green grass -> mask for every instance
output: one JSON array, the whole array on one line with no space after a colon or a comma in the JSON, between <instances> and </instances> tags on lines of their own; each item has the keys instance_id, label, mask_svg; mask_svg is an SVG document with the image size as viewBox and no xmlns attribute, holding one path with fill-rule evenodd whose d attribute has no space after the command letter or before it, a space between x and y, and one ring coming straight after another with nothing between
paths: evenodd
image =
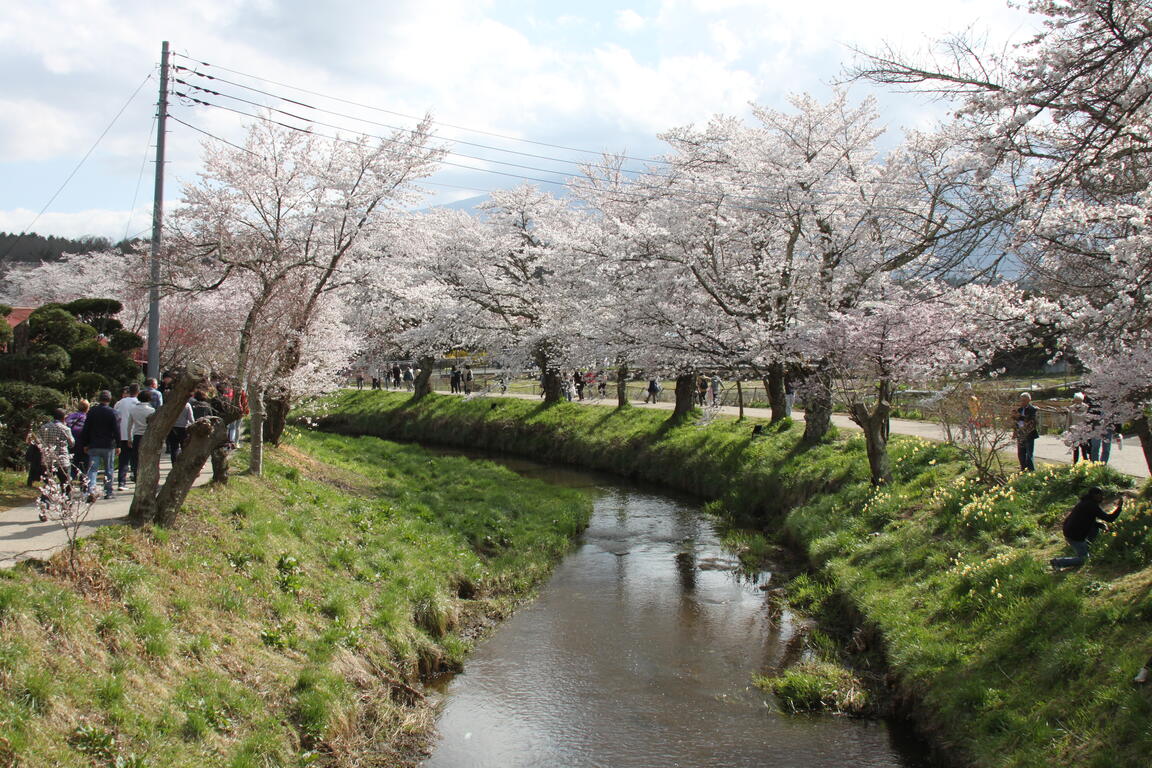
<instances>
[{"instance_id":1,"label":"green grass","mask_svg":"<svg viewBox=\"0 0 1152 768\"><path fill-rule=\"evenodd\" d=\"M311 416L327 429L498 450L611 471L696 494L718 515L760 528L768 540L791 541L818 570L793 582L792 599L818 615L845 611L862 618L883 649L890 672L912 705L914 718L961 763L977 766L1146 766L1152 750L1152 690L1132 685L1131 677L1152 652L1152 507L1146 497L1130 505L1081 570L1053 574L1046 561L1065 550L1059 523L1081 493L1094 484L1118 491L1134 481L1100 465L1059 466L1013 477L1006 486L991 488L975 483L950 447L913 438L895 438L891 443L894 483L880 490L870 487L862 438L854 436L805 449L798 445L799 429L787 424L754 441L750 422L672 423L667 413L558 404L547 409L531 401L430 397L415 405L402 395L346 392L316 406ZM844 687L833 653L772 683L798 708L818 700L841 707L828 692ZM748 552L768 548L765 539L732 534L733 542Z\"/></svg>"},{"instance_id":2,"label":"green grass","mask_svg":"<svg viewBox=\"0 0 1152 768\"><path fill-rule=\"evenodd\" d=\"M0 470L0 511L33 503L36 497L36 489L26 487L27 471Z\"/></svg>"},{"instance_id":3,"label":"green grass","mask_svg":"<svg viewBox=\"0 0 1152 768\"><path fill-rule=\"evenodd\" d=\"M825 711L848 714L867 714L870 704L866 688L850 671L842 666L824 661L813 660L802 662L776 676L756 676L753 681L758 687L775 695L786 711L795 712Z\"/></svg>"},{"instance_id":4,"label":"green grass","mask_svg":"<svg viewBox=\"0 0 1152 768\"><path fill-rule=\"evenodd\" d=\"M458 668L480 629L518 604L568 549L571 538L585 526L592 505L586 495L523 479L495 465L434 457L414 447L365 438L304 433L268 455L264 479L236 476L227 487L194 490L175 530L104 528L83 543L76 577L55 562L0 571L0 765L115 766L262 766L343 765L372 757L376 764L407 765L432 724L433 708L414 689L423 675Z\"/></svg>"}]
</instances>

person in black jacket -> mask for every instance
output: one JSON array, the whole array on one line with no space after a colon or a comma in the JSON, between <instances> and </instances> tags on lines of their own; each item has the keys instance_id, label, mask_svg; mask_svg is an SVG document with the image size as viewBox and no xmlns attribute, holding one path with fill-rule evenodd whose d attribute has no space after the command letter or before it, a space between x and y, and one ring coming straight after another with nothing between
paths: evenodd
<instances>
[{"instance_id":1,"label":"person in black jacket","mask_svg":"<svg viewBox=\"0 0 1152 768\"><path fill-rule=\"evenodd\" d=\"M1122 511L1123 496L1111 513L1105 513L1100 506L1106 496L1100 487L1092 487L1084 495L1063 522L1063 531L1066 541L1076 554L1071 557L1054 558L1050 561L1053 568L1077 567L1083 564L1089 557L1089 546L1096 537L1105 527L1101 521L1110 522L1114 521Z\"/></svg>"},{"instance_id":2,"label":"person in black jacket","mask_svg":"<svg viewBox=\"0 0 1152 768\"><path fill-rule=\"evenodd\" d=\"M104 499L113 498L113 468L118 449L120 434L119 414L111 407L112 396L110 391L104 390L98 395L98 404L89 410L78 442L79 448L88 456L87 487L90 501L95 499L97 476L102 467L104 473Z\"/></svg>"}]
</instances>

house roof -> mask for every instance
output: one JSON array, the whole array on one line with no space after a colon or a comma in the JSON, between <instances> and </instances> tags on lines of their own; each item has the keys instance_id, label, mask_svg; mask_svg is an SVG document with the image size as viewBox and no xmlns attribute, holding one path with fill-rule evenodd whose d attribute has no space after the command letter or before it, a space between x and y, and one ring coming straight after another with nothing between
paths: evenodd
<instances>
[{"instance_id":1,"label":"house roof","mask_svg":"<svg viewBox=\"0 0 1152 768\"><path fill-rule=\"evenodd\" d=\"M10 313L5 318L10 327L14 328L27 320L30 315L37 308L31 307L14 307Z\"/></svg>"}]
</instances>

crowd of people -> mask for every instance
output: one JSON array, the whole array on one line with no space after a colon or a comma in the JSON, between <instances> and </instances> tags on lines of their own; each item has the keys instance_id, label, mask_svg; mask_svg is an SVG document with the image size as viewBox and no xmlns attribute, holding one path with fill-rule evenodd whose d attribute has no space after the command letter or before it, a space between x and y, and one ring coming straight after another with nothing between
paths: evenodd
<instances>
[{"instance_id":1,"label":"crowd of people","mask_svg":"<svg viewBox=\"0 0 1152 768\"><path fill-rule=\"evenodd\" d=\"M89 502L94 502L99 494L106 500L136 481L140 444L154 414L164 403L172 381L170 374L161 379L149 378L142 383L125 385L114 404L111 390L100 391L93 406L87 399L79 399L71 412L63 408L56 409L50 419L34 428L27 437L28 487L53 480L68 488L75 481L81 484ZM246 394L222 378L209 390L197 390L185 403L175 423L165 438L165 448L174 463L187 441L189 427L196 419L217 414L212 398L237 403L242 414L247 413ZM229 448L239 442L239 420L228 424Z\"/></svg>"},{"instance_id":2,"label":"crowd of people","mask_svg":"<svg viewBox=\"0 0 1152 768\"><path fill-rule=\"evenodd\" d=\"M391 367L375 372L370 378L370 386L372 390L380 390L386 388L399 390L404 389L412 392L416 378L421 371L409 364L401 365L395 362ZM364 370L358 370L355 374L355 381L358 390L363 390L366 379Z\"/></svg>"}]
</instances>

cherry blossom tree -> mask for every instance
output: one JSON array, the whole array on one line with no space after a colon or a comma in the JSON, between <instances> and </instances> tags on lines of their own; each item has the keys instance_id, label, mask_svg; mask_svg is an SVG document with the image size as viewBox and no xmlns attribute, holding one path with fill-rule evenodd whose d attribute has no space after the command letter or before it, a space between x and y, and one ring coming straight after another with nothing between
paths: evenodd
<instances>
[{"instance_id":1,"label":"cherry blossom tree","mask_svg":"<svg viewBox=\"0 0 1152 768\"><path fill-rule=\"evenodd\" d=\"M850 307L885 275L927 276L957 271L996 238L1001 222L987 195L965 195L967 166L944 134L912 134L904 145L882 157L877 147L879 116L871 100L855 105L840 91L826 104L804 95L794 97L792 111L755 110L760 125L750 127L731 117L716 117L705 128L684 127L662 135L675 151L636 182L621 178L618 162L589 167L583 196L614 222L629 245L627 260L639 280L631 289L654 294L645 307L659 306L661 296L674 295L680 307L673 317L663 317L668 333L651 335L683 350L692 349L703 364L758 371L764 377L776 421L785 417L784 372L789 365L805 364L817 378L822 375L820 359L799 360L784 341L797 324ZM807 410L806 439L817 441L830 425L831 402L823 398L825 386L816 388Z\"/></svg>"},{"instance_id":2,"label":"cherry blossom tree","mask_svg":"<svg viewBox=\"0 0 1152 768\"><path fill-rule=\"evenodd\" d=\"M889 280L875 287L875 298L861 301L848 309L830 312L824 322L809 324L797 330L791 340L802 357L821 359L827 372L828 395L844 403L850 417L864 432L872 481L877 486L891 482L891 469L887 452L889 416L898 386L943 380L968 373L986 363L994 353L1018 341L1021 321L1026 312L1023 300L1009 288L972 285L956 288L940 283L898 283Z\"/></svg>"},{"instance_id":3,"label":"cherry blossom tree","mask_svg":"<svg viewBox=\"0 0 1152 768\"><path fill-rule=\"evenodd\" d=\"M292 395L292 374L302 364L305 341L325 296L361 278L372 253L367 245L372 236L392 220L396 207L413 200L415 180L430 173L443 152L432 144L430 121L426 120L412 130L398 130L385 139L352 138L322 139L312 134L283 128L267 120L252 124L243 148L207 144L200 179L185 186L183 204L174 217L172 289L188 291L217 290L230 285L244 313L236 353L236 376L248 389L253 421L253 473L261 472L259 448L263 439L265 396L271 387L272 439L277 439ZM271 371L267 376L255 376L254 355L262 340L279 339L277 350L262 354Z\"/></svg>"},{"instance_id":4,"label":"cherry blossom tree","mask_svg":"<svg viewBox=\"0 0 1152 768\"><path fill-rule=\"evenodd\" d=\"M544 377L546 403L560 399L560 367L570 360L571 344L579 318L579 294L572 292L573 253L566 245L579 214L553 197L528 184L494 192L475 217L459 211L439 211L428 215L423 253L427 261L428 276L437 284L452 307L452 315L420 324L422 331L408 335L411 341L437 329L445 342L443 350L461 342L504 358L506 364L519 365L530 361Z\"/></svg>"},{"instance_id":5,"label":"cherry blossom tree","mask_svg":"<svg viewBox=\"0 0 1152 768\"><path fill-rule=\"evenodd\" d=\"M946 42L946 56L925 63L889 51L865 57L855 74L883 83L935 91L960 103L959 116L986 171L1010 174L1019 181L1019 195L1015 251L1027 266L1034 286L1058 299L1062 307L1065 345L1089 367L1098 403L1107 404L1097 428L1131 418L1144 446L1152 442L1148 420L1132 410L1147 401L1147 389L1139 376L1116 376L1125 361L1145 359L1152 323L1147 297L1152 268L1148 245L1149 186L1152 171L1152 7L1138 0L1036 0L1028 9L1045 17L1044 31L1006 56L987 56L962 37Z\"/></svg>"}]
</instances>

